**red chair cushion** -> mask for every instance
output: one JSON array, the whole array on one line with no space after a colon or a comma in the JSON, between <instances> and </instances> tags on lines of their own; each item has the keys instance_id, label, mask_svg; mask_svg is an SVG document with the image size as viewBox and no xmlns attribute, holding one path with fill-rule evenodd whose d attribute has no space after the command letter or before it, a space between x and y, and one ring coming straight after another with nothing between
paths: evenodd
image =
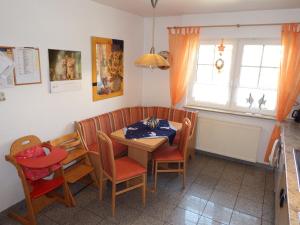
<instances>
[{"instance_id":1,"label":"red chair cushion","mask_svg":"<svg viewBox=\"0 0 300 225\"><path fill-rule=\"evenodd\" d=\"M179 161L184 159L182 155L180 153L177 147L178 146L163 146L159 148L153 153L153 159L157 161Z\"/></svg>"},{"instance_id":2,"label":"red chair cushion","mask_svg":"<svg viewBox=\"0 0 300 225\"><path fill-rule=\"evenodd\" d=\"M18 163L25 167L33 169L40 169L47 168L51 167L52 170L54 170L60 167L60 165L59 163L66 158L68 154L64 149L56 147L53 147L51 151L48 155L42 155L39 157L31 158L33 157L27 158L23 158L19 157L16 159Z\"/></svg>"},{"instance_id":3,"label":"red chair cushion","mask_svg":"<svg viewBox=\"0 0 300 225\"><path fill-rule=\"evenodd\" d=\"M126 180L137 176L146 173L146 169L136 161L128 157L123 157L116 160L115 161L116 175L116 179L117 181Z\"/></svg>"},{"instance_id":4,"label":"red chair cushion","mask_svg":"<svg viewBox=\"0 0 300 225\"><path fill-rule=\"evenodd\" d=\"M32 199L35 199L45 194L50 192L59 187L63 184L64 181L62 177L58 177L51 180L47 180L41 179L37 181L31 182L32 190L30 194L30 195Z\"/></svg>"},{"instance_id":5,"label":"red chair cushion","mask_svg":"<svg viewBox=\"0 0 300 225\"><path fill-rule=\"evenodd\" d=\"M63 150L65 153L61 155L58 151L60 157L58 161L54 158L56 158L57 151L53 156L49 156L51 155L51 153L47 156L42 146L38 145L24 150L15 155L15 158L18 164L19 163L22 167L23 171L26 178L32 181L35 181L50 175L51 171L53 171L57 169L61 166L58 162L63 160L67 155L67 154L68 153ZM49 163L48 161L49 158Z\"/></svg>"}]
</instances>

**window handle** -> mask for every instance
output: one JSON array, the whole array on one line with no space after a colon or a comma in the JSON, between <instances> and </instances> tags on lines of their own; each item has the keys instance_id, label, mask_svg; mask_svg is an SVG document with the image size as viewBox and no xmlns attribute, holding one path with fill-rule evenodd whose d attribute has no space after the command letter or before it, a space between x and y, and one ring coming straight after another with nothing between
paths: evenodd
<instances>
[{"instance_id":1,"label":"window handle","mask_svg":"<svg viewBox=\"0 0 300 225\"><path fill-rule=\"evenodd\" d=\"M246 100L247 103L249 103L249 110L251 108L254 101L253 97L252 96L250 91L249 96Z\"/></svg>"},{"instance_id":2,"label":"window handle","mask_svg":"<svg viewBox=\"0 0 300 225\"><path fill-rule=\"evenodd\" d=\"M263 96L258 100L259 106L260 111L263 104L264 105L265 105L267 101L265 98L265 97L264 93Z\"/></svg>"}]
</instances>

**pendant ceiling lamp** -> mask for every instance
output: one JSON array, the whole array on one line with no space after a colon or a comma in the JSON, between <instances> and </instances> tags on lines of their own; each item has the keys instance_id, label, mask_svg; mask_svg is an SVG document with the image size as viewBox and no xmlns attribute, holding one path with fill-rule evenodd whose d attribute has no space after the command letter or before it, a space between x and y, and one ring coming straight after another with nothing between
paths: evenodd
<instances>
[{"instance_id":1,"label":"pendant ceiling lamp","mask_svg":"<svg viewBox=\"0 0 300 225\"><path fill-rule=\"evenodd\" d=\"M164 58L160 55L155 53L154 43L155 31L155 10L158 0L151 0L151 4L153 8L153 16L152 35L152 46L150 50L150 53L142 55L135 61L135 65L138 66L148 68L154 68L169 67L169 62Z\"/></svg>"}]
</instances>

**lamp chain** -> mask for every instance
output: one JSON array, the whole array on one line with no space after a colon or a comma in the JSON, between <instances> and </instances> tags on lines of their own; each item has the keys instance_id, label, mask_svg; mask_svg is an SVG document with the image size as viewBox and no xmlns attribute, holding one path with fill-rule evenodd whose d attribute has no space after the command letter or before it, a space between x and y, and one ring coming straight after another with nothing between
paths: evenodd
<instances>
[{"instance_id":1,"label":"lamp chain","mask_svg":"<svg viewBox=\"0 0 300 225\"><path fill-rule=\"evenodd\" d=\"M155 54L154 41L155 43L155 10L158 0L151 0L151 2L153 9L153 14L152 29L152 48L151 46L150 52L151 54Z\"/></svg>"}]
</instances>

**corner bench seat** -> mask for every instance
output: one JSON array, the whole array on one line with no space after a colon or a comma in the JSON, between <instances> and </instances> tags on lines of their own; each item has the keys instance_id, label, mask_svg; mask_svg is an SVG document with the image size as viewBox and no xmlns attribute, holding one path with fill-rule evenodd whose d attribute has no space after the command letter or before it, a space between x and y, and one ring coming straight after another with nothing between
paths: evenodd
<instances>
[{"instance_id":1,"label":"corner bench seat","mask_svg":"<svg viewBox=\"0 0 300 225\"><path fill-rule=\"evenodd\" d=\"M97 136L97 131L100 130L107 134L109 137L112 132L149 117L154 116L161 119L164 119L181 123L186 116L191 120L192 125L190 137L193 137L197 119L197 112L171 108L153 106L155 107L147 107L138 106L132 107L124 108L90 118L80 121L76 122L76 128L82 140L84 146L88 152L92 163L98 176L100 165L99 156L99 148ZM128 148L126 145L121 144L117 142L112 139L113 147L114 154L115 158L126 155ZM175 138L175 144L179 139L177 134ZM194 146L194 141L191 141L191 146L195 147Z\"/></svg>"}]
</instances>

